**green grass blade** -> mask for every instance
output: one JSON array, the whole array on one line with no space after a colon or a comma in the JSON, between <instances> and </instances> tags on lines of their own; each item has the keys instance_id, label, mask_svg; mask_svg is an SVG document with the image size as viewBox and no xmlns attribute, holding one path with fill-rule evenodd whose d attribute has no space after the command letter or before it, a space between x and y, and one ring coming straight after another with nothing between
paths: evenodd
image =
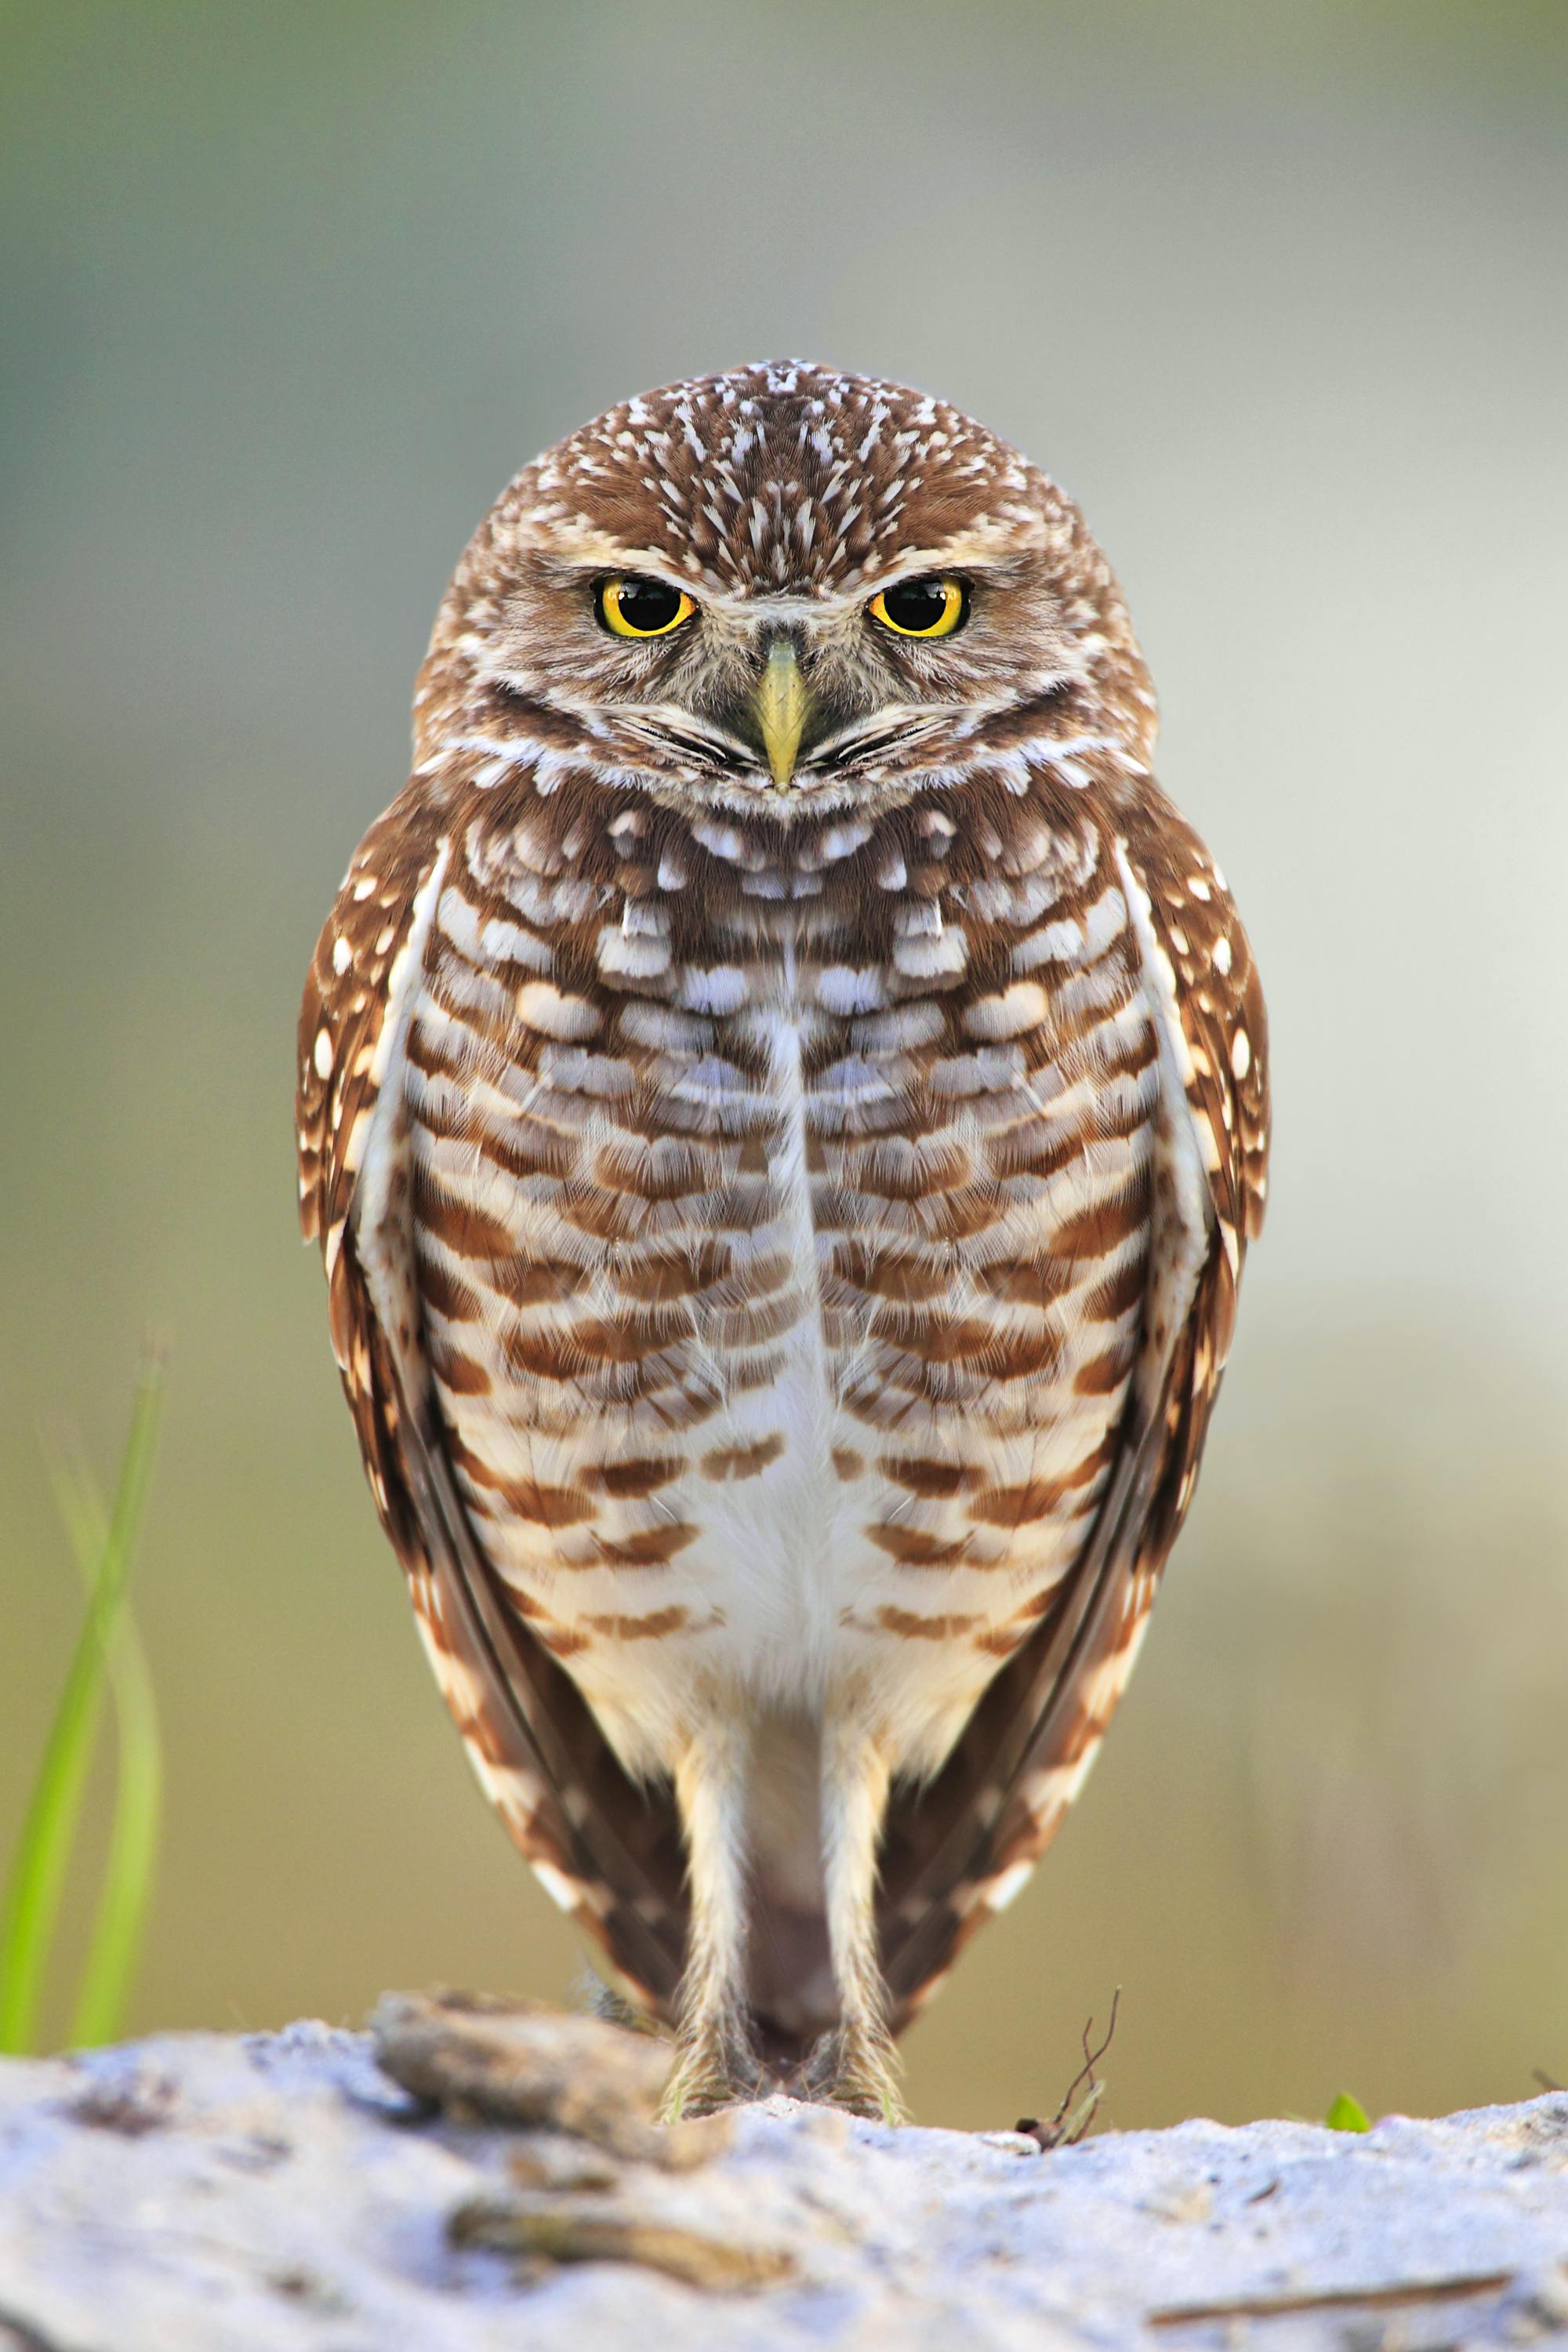
<instances>
[{"instance_id":1,"label":"green grass blade","mask_svg":"<svg viewBox=\"0 0 1568 2352\"><path fill-rule=\"evenodd\" d=\"M9 1875L0 1923L0 2052L17 2054L33 2049L45 1969L80 1814L110 1644L151 1473L160 1405L161 1378L157 1366L149 1362L139 1377L131 1428L108 1528L97 1563L90 1600L53 1721Z\"/></svg>"},{"instance_id":2,"label":"green grass blade","mask_svg":"<svg viewBox=\"0 0 1568 2352\"><path fill-rule=\"evenodd\" d=\"M114 1813L100 1895L69 2033L72 2047L84 2048L111 2041L120 2025L135 1969L151 1901L161 1829L163 1771L161 1737L153 1685L128 1592L121 1597L118 1623L110 1643L108 1668L117 1719L118 1767ZM89 1473L56 1463L51 1468L56 1495L80 1570L91 1591L110 1527Z\"/></svg>"},{"instance_id":3,"label":"green grass blade","mask_svg":"<svg viewBox=\"0 0 1568 2352\"><path fill-rule=\"evenodd\" d=\"M1342 2091L1335 2097L1325 2117L1327 2128L1342 2132L1365 2133L1372 2128L1369 2117L1358 2101L1350 2094Z\"/></svg>"}]
</instances>

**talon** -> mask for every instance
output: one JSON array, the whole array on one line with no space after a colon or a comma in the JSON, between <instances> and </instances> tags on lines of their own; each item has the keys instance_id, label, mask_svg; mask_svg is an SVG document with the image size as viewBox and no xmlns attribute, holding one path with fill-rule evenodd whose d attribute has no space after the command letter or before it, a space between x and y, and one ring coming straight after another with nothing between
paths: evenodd
<instances>
[{"instance_id":1,"label":"talon","mask_svg":"<svg viewBox=\"0 0 1568 2352\"><path fill-rule=\"evenodd\" d=\"M802 2073L804 2095L841 2107L868 2120L898 2126L909 2119L898 2088L896 2054L890 2038L882 2031L866 2025L825 2035L812 2052Z\"/></svg>"}]
</instances>

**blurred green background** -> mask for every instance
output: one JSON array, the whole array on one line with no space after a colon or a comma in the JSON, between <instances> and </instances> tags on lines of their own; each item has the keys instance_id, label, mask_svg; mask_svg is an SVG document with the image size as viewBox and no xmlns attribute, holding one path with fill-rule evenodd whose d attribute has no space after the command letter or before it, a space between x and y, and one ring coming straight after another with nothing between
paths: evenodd
<instances>
[{"instance_id":1,"label":"blurred green background","mask_svg":"<svg viewBox=\"0 0 1568 2352\"><path fill-rule=\"evenodd\" d=\"M1119 2124L1321 2109L1343 2083L1376 2113L1527 2095L1535 2066L1568 2079L1568 1543L1563 894L1568 15L1557 5L58 5L0 17L0 288L3 341L0 1370L0 1854L16 1821L80 1606L36 1435L69 1416L109 1468L144 1329L173 1335L164 1449L136 1588L171 1742L169 1836L133 2026L356 2018L382 1987L444 1979L564 1994L583 1959L479 1798L420 1658L396 1569L376 1529L329 1356L319 1266L296 1243L289 1100L298 983L349 849L404 778L411 679L449 565L499 485L540 446L635 387L793 351L930 383L1021 443L1079 495L1126 584L1164 699L1163 774L1234 881L1269 986L1279 1098L1276 1184L1202 1487L1131 1695L1089 1790L1029 1893L976 1946L908 2048L921 2119L993 2125L1056 2105L1087 2017L1124 1987L1108 2113Z\"/></svg>"}]
</instances>

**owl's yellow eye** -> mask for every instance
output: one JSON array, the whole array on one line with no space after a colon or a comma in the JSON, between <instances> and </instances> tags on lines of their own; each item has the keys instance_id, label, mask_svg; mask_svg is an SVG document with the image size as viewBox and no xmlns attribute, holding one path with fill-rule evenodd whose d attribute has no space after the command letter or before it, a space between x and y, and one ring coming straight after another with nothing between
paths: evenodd
<instances>
[{"instance_id":1,"label":"owl's yellow eye","mask_svg":"<svg viewBox=\"0 0 1568 2352\"><path fill-rule=\"evenodd\" d=\"M696 608L692 598L678 589L653 578L634 575L611 579L601 583L596 593L597 612L603 625L616 635L644 640L669 634L689 617Z\"/></svg>"},{"instance_id":2,"label":"owl's yellow eye","mask_svg":"<svg viewBox=\"0 0 1568 2352\"><path fill-rule=\"evenodd\" d=\"M967 618L969 599L965 586L956 579L931 576L904 582L878 594L868 606L871 616L896 634L930 640L954 634Z\"/></svg>"}]
</instances>

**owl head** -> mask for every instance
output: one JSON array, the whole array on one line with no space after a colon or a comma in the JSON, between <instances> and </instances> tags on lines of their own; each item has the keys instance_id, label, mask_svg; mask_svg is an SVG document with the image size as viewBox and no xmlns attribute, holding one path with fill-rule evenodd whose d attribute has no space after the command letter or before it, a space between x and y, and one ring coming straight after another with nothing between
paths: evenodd
<instances>
[{"instance_id":1,"label":"owl head","mask_svg":"<svg viewBox=\"0 0 1568 2352\"><path fill-rule=\"evenodd\" d=\"M465 552L440 614L417 704L420 751L431 756L465 734L494 741L522 719L542 753L671 803L714 803L784 821L850 803L882 805L1012 760L1021 772L1042 739L1107 737L1141 758L1153 735L1153 698L1121 596L1073 501L1015 450L942 400L886 382L788 361L685 382L622 403L549 450L509 484Z\"/></svg>"}]
</instances>

